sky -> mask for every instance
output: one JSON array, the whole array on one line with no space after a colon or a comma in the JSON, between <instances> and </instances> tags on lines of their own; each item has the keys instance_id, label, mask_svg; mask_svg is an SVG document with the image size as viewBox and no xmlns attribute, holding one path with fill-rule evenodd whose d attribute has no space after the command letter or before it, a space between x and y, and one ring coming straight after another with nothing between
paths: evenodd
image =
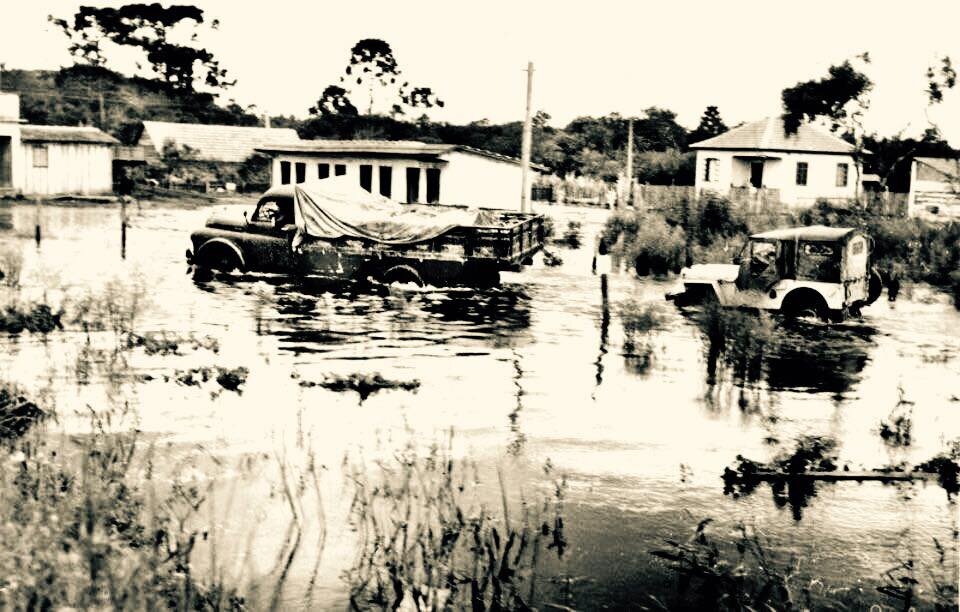
<instances>
[{"instance_id":1,"label":"sky","mask_svg":"<svg viewBox=\"0 0 960 612\"><path fill-rule=\"evenodd\" d=\"M217 31L203 30L198 41L214 53L237 83L223 97L274 115L305 116L326 85L337 82L347 64L351 47L362 38L381 38L390 44L400 67L411 84L431 87L445 102L445 108L430 112L431 119L455 122L522 120L524 111L526 62L535 62L533 106L552 115L551 125L561 127L576 116L616 113L638 117L651 105L675 111L681 124L694 129L707 105L717 105L728 126L780 113L780 91L800 81L824 76L828 67L868 50L872 60L867 73L875 83L865 128L882 136L921 134L932 119L954 145L960 145L960 91L948 93L944 103L926 114L925 70L946 54L960 62L960 3L917 0L911 3L806 0L802 3L738 1L716 2L509 1L493 0L477 3L426 0L343 2L311 0L273 0L269 3L228 0L201 0L194 3L222 24ZM53 69L71 63L64 34L46 21L47 14L68 18L82 2L4 0L0 15L0 60L10 68ZM85 4L118 6L123 3L86 0ZM117 63L122 72L134 70L130 61Z\"/></svg>"}]
</instances>

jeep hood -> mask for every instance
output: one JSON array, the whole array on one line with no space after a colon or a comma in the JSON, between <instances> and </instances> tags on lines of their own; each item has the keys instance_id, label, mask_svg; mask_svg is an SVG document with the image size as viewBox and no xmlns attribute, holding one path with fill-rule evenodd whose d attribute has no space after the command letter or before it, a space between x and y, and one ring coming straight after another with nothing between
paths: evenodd
<instances>
[{"instance_id":1,"label":"jeep hood","mask_svg":"<svg viewBox=\"0 0 960 612\"><path fill-rule=\"evenodd\" d=\"M733 282L737 279L739 272L739 266L732 264L725 264L712 263L708 264L698 264L685 268L681 272L681 280L686 283L700 281L708 282L719 281Z\"/></svg>"}]
</instances>

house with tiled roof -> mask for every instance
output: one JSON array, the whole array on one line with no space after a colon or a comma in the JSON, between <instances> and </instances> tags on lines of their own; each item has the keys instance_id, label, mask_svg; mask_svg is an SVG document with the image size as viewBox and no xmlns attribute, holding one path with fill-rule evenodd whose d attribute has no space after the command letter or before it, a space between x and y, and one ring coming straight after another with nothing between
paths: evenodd
<instances>
[{"instance_id":1,"label":"house with tiled roof","mask_svg":"<svg viewBox=\"0 0 960 612\"><path fill-rule=\"evenodd\" d=\"M719 135L690 145L696 152L696 192L711 191L726 195L730 192L764 193L789 206L809 206L818 199L845 200L857 197L862 188L863 175L854 155L856 147L831 133L812 124L801 124L795 134L787 134L780 116L744 124Z\"/></svg>"},{"instance_id":2,"label":"house with tiled roof","mask_svg":"<svg viewBox=\"0 0 960 612\"><path fill-rule=\"evenodd\" d=\"M164 147L172 145L181 151L189 151L191 157L199 161L235 163L241 163L254 154L256 148L266 143L292 143L300 140L295 130L290 128L273 128L254 126L240 126L166 122L160 121L142 121L142 129L137 144L145 149L147 161L158 161L163 155Z\"/></svg>"},{"instance_id":3,"label":"house with tiled roof","mask_svg":"<svg viewBox=\"0 0 960 612\"><path fill-rule=\"evenodd\" d=\"M355 176L359 185L365 189L403 203L419 202L474 205L499 208L519 208L522 189L520 159L468 146L414 141L362 140L309 140L295 143L272 143L256 149L273 157L272 185L279 185L319 180L332 176ZM531 170L545 174L545 168L532 163Z\"/></svg>"},{"instance_id":4,"label":"house with tiled roof","mask_svg":"<svg viewBox=\"0 0 960 612\"><path fill-rule=\"evenodd\" d=\"M246 166L246 162L256 155L256 149L266 143L295 143L300 141L295 129L252 126L242 126L154 121L143 121L136 144L148 166L162 171L162 180L172 186L181 186L206 190L215 186L219 189L259 190L265 188L269 180L266 162ZM176 152L176 162L163 156L168 152Z\"/></svg>"},{"instance_id":5,"label":"house with tiled roof","mask_svg":"<svg viewBox=\"0 0 960 612\"><path fill-rule=\"evenodd\" d=\"M0 93L0 195L19 194L29 196L72 195L86 195L110 193L113 188L113 167L114 151L119 141L96 127L29 125L20 120L19 95L12 93Z\"/></svg>"},{"instance_id":6,"label":"house with tiled roof","mask_svg":"<svg viewBox=\"0 0 960 612\"><path fill-rule=\"evenodd\" d=\"M960 220L960 158L915 157L912 161L910 184L910 191L908 197L908 214L913 217L919 217L931 220Z\"/></svg>"}]
</instances>

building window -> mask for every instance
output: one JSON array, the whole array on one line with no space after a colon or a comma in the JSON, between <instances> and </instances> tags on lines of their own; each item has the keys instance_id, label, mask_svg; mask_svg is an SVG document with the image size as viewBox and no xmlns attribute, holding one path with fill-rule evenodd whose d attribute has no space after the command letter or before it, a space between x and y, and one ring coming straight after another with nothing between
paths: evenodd
<instances>
[{"instance_id":1,"label":"building window","mask_svg":"<svg viewBox=\"0 0 960 612\"><path fill-rule=\"evenodd\" d=\"M435 203L439 202L440 196L440 169L436 168L428 168L426 171L426 194L428 203Z\"/></svg>"},{"instance_id":2,"label":"building window","mask_svg":"<svg viewBox=\"0 0 960 612\"><path fill-rule=\"evenodd\" d=\"M361 164L359 167L359 176L360 186L368 192L372 192L372 166L367 164Z\"/></svg>"},{"instance_id":3,"label":"building window","mask_svg":"<svg viewBox=\"0 0 960 612\"><path fill-rule=\"evenodd\" d=\"M335 176L341 176L346 175L346 164L335 164L334 168L334 172Z\"/></svg>"},{"instance_id":4,"label":"building window","mask_svg":"<svg viewBox=\"0 0 960 612\"><path fill-rule=\"evenodd\" d=\"M291 180L291 163L288 161L280 161L280 182L285 185L290 184Z\"/></svg>"},{"instance_id":5,"label":"building window","mask_svg":"<svg viewBox=\"0 0 960 612\"><path fill-rule=\"evenodd\" d=\"M808 177L808 162L798 162L796 168L796 185L801 186L806 186Z\"/></svg>"},{"instance_id":6,"label":"building window","mask_svg":"<svg viewBox=\"0 0 960 612\"><path fill-rule=\"evenodd\" d=\"M716 182L718 179L717 175L718 171L718 166L719 160L716 158L707 158L705 163L704 182Z\"/></svg>"},{"instance_id":7,"label":"building window","mask_svg":"<svg viewBox=\"0 0 960 612\"><path fill-rule=\"evenodd\" d=\"M389 198L391 197L392 187L392 166L379 166L379 191L382 196Z\"/></svg>"},{"instance_id":8,"label":"building window","mask_svg":"<svg viewBox=\"0 0 960 612\"><path fill-rule=\"evenodd\" d=\"M306 176L306 164L298 161L295 165L295 182L299 184L305 182Z\"/></svg>"},{"instance_id":9,"label":"building window","mask_svg":"<svg viewBox=\"0 0 960 612\"><path fill-rule=\"evenodd\" d=\"M419 192L420 168L411 168L406 168L407 197L406 199L407 203L415 203L419 202Z\"/></svg>"},{"instance_id":10,"label":"building window","mask_svg":"<svg viewBox=\"0 0 960 612\"><path fill-rule=\"evenodd\" d=\"M48 150L47 145L38 145L33 147L33 167L38 168L44 168L48 167Z\"/></svg>"},{"instance_id":11,"label":"building window","mask_svg":"<svg viewBox=\"0 0 960 612\"><path fill-rule=\"evenodd\" d=\"M849 164L845 163L837 163L836 182L836 187L846 187L848 183Z\"/></svg>"},{"instance_id":12,"label":"building window","mask_svg":"<svg viewBox=\"0 0 960 612\"><path fill-rule=\"evenodd\" d=\"M327 179L330 175L330 165L327 163L319 163L317 167L318 167L318 179Z\"/></svg>"}]
</instances>

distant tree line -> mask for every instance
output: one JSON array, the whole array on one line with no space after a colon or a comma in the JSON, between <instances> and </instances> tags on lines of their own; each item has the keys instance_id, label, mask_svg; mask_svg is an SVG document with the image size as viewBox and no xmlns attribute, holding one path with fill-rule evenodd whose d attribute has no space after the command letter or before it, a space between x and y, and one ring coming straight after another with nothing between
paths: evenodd
<instances>
[{"instance_id":1,"label":"distant tree line","mask_svg":"<svg viewBox=\"0 0 960 612\"><path fill-rule=\"evenodd\" d=\"M137 137L140 121L149 120L235 125L259 125L263 122L254 107L220 99L233 83L212 53L197 44L201 27L218 28L218 20L207 20L203 10L191 5L162 6L155 3L106 8L82 6L69 18L50 16L50 21L62 30L77 64L55 71L10 70L3 73L3 89L20 92L23 117L33 124L96 125L130 145ZM325 86L306 118L272 116L272 126L295 128L302 138L421 140L471 146L514 157L520 156L522 125L520 121L497 124L484 119L464 124L431 121L428 112L445 104L434 89L407 81L389 44L379 39L362 39L353 46L338 82ZM674 111L652 106L633 118L614 113L599 117L581 116L560 127L550 125L550 115L539 110L534 119L532 160L559 175L581 175L612 182L618 179L625 169L628 123L634 121L634 178L641 183L689 185L695 182L695 155L688 146L728 130L717 106L707 106L696 129L689 130L678 123ZM873 155L864 156L867 171L879 174L889 190L908 190L910 158L917 155L948 156L956 154L933 125L922 138L881 137L865 133L859 122L873 84L861 68L869 64L869 55L860 55L855 66L850 60L830 68L826 77L796 84L783 90L784 118L788 131L806 120L825 119L840 136ZM927 71L929 104L940 103L946 90L953 88L957 78L948 57ZM111 49L121 47L141 53L140 75L127 77L111 68ZM173 31L190 33L187 43L173 42Z\"/></svg>"}]
</instances>

